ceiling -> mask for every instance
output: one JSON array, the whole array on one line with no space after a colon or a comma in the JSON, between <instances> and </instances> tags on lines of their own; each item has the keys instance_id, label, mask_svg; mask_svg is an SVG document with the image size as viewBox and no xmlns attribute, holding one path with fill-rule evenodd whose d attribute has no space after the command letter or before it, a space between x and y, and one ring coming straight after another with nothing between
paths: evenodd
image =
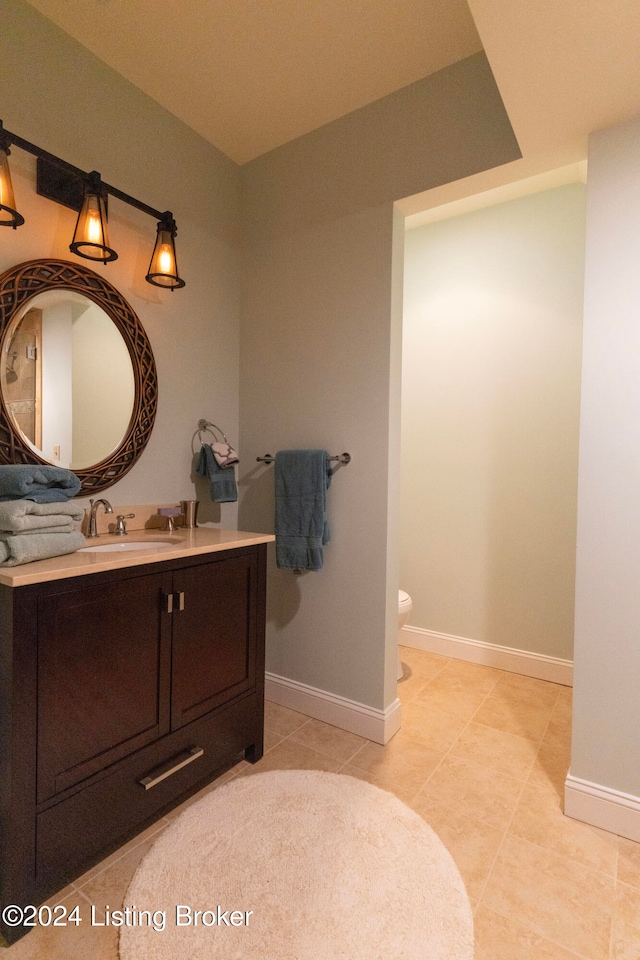
<instances>
[{"instance_id":1,"label":"ceiling","mask_svg":"<svg viewBox=\"0 0 640 960\"><path fill-rule=\"evenodd\" d=\"M523 154L522 160L403 202L405 215L515 180L532 177L585 160L588 132L640 117L640 2L634 0L283 0L96 0L29 0L30 4L239 164L247 161L484 48Z\"/></svg>"},{"instance_id":2,"label":"ceiling","mask_svg":"<svg viewBox=\"0 0 640 960\"><path fill-rule=\"evenodd\" d=\"M242 163L405 86L482 49L466 0L161 0L30 0L30 4L238 163Z\"/></svg>"}]
</instances>

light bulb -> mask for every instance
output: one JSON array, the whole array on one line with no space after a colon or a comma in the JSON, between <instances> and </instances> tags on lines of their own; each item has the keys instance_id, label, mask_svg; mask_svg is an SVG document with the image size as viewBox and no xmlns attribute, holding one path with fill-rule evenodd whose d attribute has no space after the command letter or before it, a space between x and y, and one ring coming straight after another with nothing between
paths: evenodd
<instances>
[{"instance_id":1,"label":"light bulb","mask_svg":"<svg viewBox=\"0 0 640 960\"><path fill-rule=\"evenodd\" d=\"M87 225L87 240L92 243L101 243L102 239L102 234L100 218L96 211L91 210L89 214Z\"/></svg>"}]
</instances>

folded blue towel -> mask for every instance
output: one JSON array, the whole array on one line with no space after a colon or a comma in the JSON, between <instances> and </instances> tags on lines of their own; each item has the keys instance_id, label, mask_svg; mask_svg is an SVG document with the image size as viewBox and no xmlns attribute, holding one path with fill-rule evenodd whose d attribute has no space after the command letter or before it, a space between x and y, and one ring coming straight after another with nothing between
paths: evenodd
<instances>
[{"instance_id":1,"label":"folded blue towel","mask_svg":"<svg viewBox=\"0 0 640 960\"><path fill-rule=\"evenodd\" d=\"M75 496L81 490L81 483L77 476L69 470L55 466L30 464L13 464L0 467L0 501L27 499L42 503L63 502Z\"/></svg>"},{"instance_id":2,"label":"folded blue towel","mask_svg":"<svg viewBox=\"0 0 640 960\"><path fill-rule=\"evenodd\" d=\"M323 565L323 545L329 542L330 536L326 515L326 492L330 484L332 473L327 452L323 450L287 450L277 452L275 460L275 511L276 563L279 568L306 570L320 570Z\"/></svg>"},{"instance_id":3,"label":"folded blue towel","mask_svg":"<svg viewBox=\"0 0 640 960\"><path fill-rule=\"evenodd\" d=\"M208 477L210 481L210 494L213 502L235 502L238 498L234 467L221 468L215 458L210 444L202 444L200 456L196 471L199 475Z\"/></svg>"}]
</instances>

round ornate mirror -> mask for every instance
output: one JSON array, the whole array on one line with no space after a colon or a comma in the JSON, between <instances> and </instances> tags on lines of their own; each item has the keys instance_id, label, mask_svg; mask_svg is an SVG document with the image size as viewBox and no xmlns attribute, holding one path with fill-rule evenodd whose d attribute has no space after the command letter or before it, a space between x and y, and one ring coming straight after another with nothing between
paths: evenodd
<instances>
[{"instance_id":1,"label":"round ornate mirror","mask_svg":"<svg viewBox=\"0 0 640 960\"><path fill-rule=\"evenodd\" d=\"M151 346L141 323L129 304L108 281L84 266L58 260L35 260L15 266L0 277L0 463L47 463L70 468L82 482L81 496L105 490L124 476L136 462L149 439L157 408L157 375Z\"/></svg>"}]
</instances>

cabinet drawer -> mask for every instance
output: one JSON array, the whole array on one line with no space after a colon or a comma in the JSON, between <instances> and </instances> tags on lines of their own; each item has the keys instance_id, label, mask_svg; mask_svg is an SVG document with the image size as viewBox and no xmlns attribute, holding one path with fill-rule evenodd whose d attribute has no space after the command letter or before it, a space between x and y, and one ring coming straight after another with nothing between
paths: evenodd
<instances>
[{"instance_id":1,"label":"cabinet drawer","mask_svg":"<svg viewBox=\"0 0 640 960\"><path fill-rule=\"evenodd\" d=\"M262 701L256 693L182 728L132 755L111 774L37 815L36 838L36 887L46 897L51 884L60 885L62 863L67 879L73 877L130 835L168 810L196 788L212 779L216 770L262 738ZM166 767L177 766L193 747L202 748L203 754L147 790L140 782L146 777L156 777Z\"/></svg>"}]
</instances>

